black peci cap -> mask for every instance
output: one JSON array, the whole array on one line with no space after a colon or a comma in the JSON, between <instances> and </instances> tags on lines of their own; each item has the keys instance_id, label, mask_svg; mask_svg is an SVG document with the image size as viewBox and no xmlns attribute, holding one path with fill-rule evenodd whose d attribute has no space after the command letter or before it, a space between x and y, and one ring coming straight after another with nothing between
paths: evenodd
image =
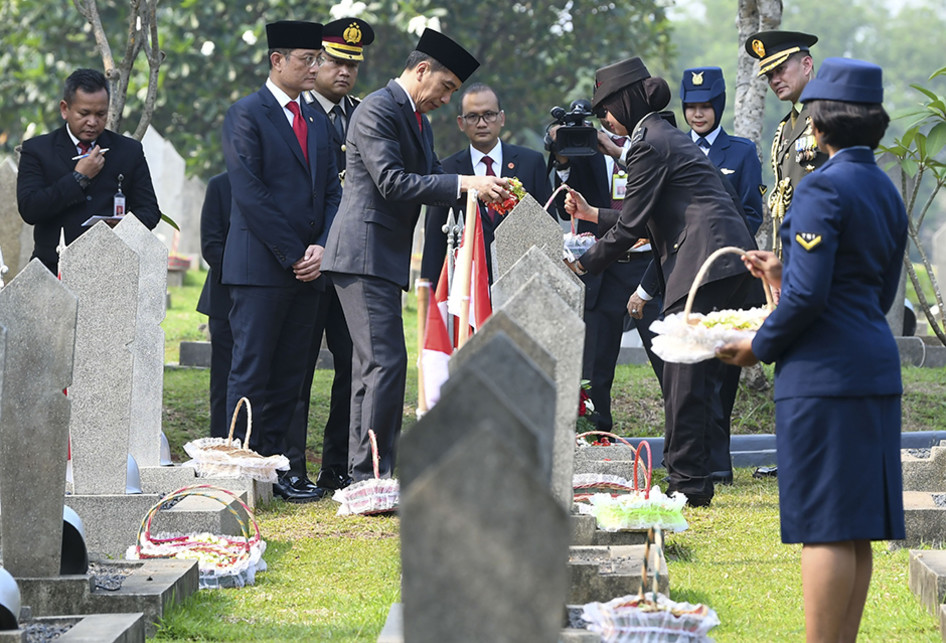
<instances>
[{"instance_id":1,"label":"black peci cap","mask_svg":"<svg viewBox=\"0 0 946 643\"><path fill-rule=\"evenodd\" d=\"M745 49L750 56L759 60L759 68L758 75L763 75L786 61L791 54L798 52L808 52L810 47L817 43L819 37L801 32L785 31L764 31L751 35L744 44Z\"/></svg>"},{"instance_id":2,"label":"black peci cap","mask_svg":"<svg viewBox=\"0 0 946 643\"><path fill-rule=\"evenodd\" d=\"M326 53L335 58L360 61L364 59L363 48L373 42L375 37L374 31L368 23L358 18L344 18L327 23L322 30L322 47Z\"/></svg>"},{"instance_id":3,"label":"black peci cap","mask_svg":"<svg viewBox=\"0 0 946 643\"><path fill-rule=\"evenodd\" d=\"M322 24L313 22L284 20L266 24L267 43L269 49L308 49L317 50L322 48Z\"/></svg>"},{"instance_id":4,"label":"black peci cap","mask_svg":"<svg viewBox=\"0 0 946 643\"><path fill-rule=\"evenodd\" d=\"M426 28L417 43L416 50L431 57L443 65L457 76L464 83L481 64L460 45L448 37L430 28Z\"/></svg>"},{"instance_id":5,"label":"black peci cap","mask_svg":"<svg viewBox=\"0 0 946 643\"><path fill-rule=\"evenodd\" d=\"M635 57L597 69L595 76L595 86L592 104L592 109L597 113L603 101L617 92L630 85L650 77L649 73L641 58Z\"/></svg>"}]
</instances>

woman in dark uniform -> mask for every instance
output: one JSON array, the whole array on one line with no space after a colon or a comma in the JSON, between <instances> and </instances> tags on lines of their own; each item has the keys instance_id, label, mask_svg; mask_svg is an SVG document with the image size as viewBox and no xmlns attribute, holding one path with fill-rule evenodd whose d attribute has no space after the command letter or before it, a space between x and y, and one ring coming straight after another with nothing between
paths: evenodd
<instances>
[{"instance_id":1,"label":"woman in dark uniform","mask_svg":"<svg viewBox=\"0 0 946 643\"><path fill-rule=\"evenodd\" d=\"M717 352L724 362L745 366L761 361L776 362L775 391L781 527L783 543L803 543L801 559L807 641L855 641L873 568L870 541L905 538L900 457L901 407L901 369L897 347L884 316L895 298L905 248L907 223L903 202L892 182L876 164L873 154L890 121L881 104L883 95L881 67L854 59L828 58L801 95L811 111L815 138L831 158L799 185L780 231L785 267L770 252L748 252L745 261L751 271L781 289L779 303L753 340L726 345Z\"/></svg>"},{"instance_id":2,"label":"woman in dark uniform","mask_svg":"<svg viewBox=\"0 0 946 643\"><path fill-rule=\"evenodd\" d=\"M658 283L663 296L664 313L682 312L690 286L707 257L722 246L756 247L734 198L714 165L688 137L658 114L670 102L671 92L664 78L651 77L640 58L633 58L597 70L592 109L604 113L614 133L620 136L630 135L631 144L626 156L627 186L621 211L593 207L574 189L566 197L566 209L572 216L597 223L606 233L573 265L577 272L599 273L624 255L640 237L650 237L655 258L641 283ZM663 374L665 413L664 463L669 477L668 492L682 491L692 506L708 506L714 494L709 457L711 437L723 411L720 396L722 364L713 359L696 364L665 364ZM745 300L753 281L736 255L725 255L713 264L694 300L693 311L703 313L718 309L738 308ZM628 314L640 320L643 314L640 303L630 303Z\"/></svg>"}]
</instances>

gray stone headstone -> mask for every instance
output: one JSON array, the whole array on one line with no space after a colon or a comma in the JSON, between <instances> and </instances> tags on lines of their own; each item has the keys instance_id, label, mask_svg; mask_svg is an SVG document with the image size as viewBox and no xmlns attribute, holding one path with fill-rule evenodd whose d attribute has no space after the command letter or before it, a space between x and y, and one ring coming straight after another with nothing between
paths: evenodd
<instances>
[{"instance_id":1,"label":"gray stone headstone","mask_svg":"<svg viewBox=\"0 0 946 643\"><path fill-rule=\"evenodd\" d=\"M534 276L507 301L501 309L513 319L547 351L555 358L556 417L552 474L552 491L566 509L571 509L573 494L572 480L576 422L578 409L585 324L573 311L571 307L542 282L540 277Z\"/></svg>"},{"instance_id":2,"label":"gray stone headstone","mask_svg":"<svg viewBox=\"0 0 946 643\"><path fill-rule=\"evenodd\" d=\"M553 217L528 193L506 217L502 224L495 230L495 238L491 248L494 279L500 277L534 245L555 262L559 264L562 270L569 270L563 261L564 242L562 229Z\"/></svg>"},{"instance_id":3,"label":"gray stone headstone","mask_svg":"<svg viewBox=\"0 0 946 643\"><path fill-rule=\"evenodd\" d=\"M410 487L425 470L438 462L460 440L483 422L488 421L488 428L498 431L523 462L535 471L536 476L547 483L550 479L552 462L551 431L546 427L539 426L507 397L496 382L485 377L475 369L467 369L450 379L450 386L444 386L440 400L417 424L403 434L399 445L398 476L402 490ZM554 398L548 397L550 405Z\"/></svg>"},{"instance_id":4,"label":"gray stone headstone","mask_svg":"<svg viewBox=\"0 0 946 643\"><path fill-rule=\"evenodd\" d=\"M451 374L463 365L467 359L476 354L479 348L487 344L495 335L504 334L547 376L554 381L555 371L555 358L520 325L503 310L497 309L490 316L484 324L475 334L471 335L463 350L457 352L449 359L448 368Z\"/></svg>"},{"instance_id":5,"label":"gray stone headstone","mask_svg":"<svg viewBox=\"0 0 946 643\"><path fill-rule=\"evenodd\" d=\"M568 515L533 472L495 431L483 429L470 433L402 494L400 505L404 641L415 643L454 641L541 643L558 640L562 626L564 605L567 597Z\"/></svg>"},{"instance_id":6,"label":"gray stone headstone","mask_svg":"<svg viewBox=\"0 0 946 643\"><path fill-rule=\"evenodd\" d=\"M36 258L15 279L0 291L0 323L6 340L0 343L2 397L0 401L0 496L2 500L2 519L0 523L3 565L16 577L52 577L60 574L63 521L63 493L66 471L70 401L62 392L71 383L77 310L77 298Z\"/></svg>"},{"instance_id":7,"label":"gray stone headstone","mask_svg":"<svg viewBox=\"0 0 946 643\"><path fill-rule=\"evenodd\" d=\"M68 394L72 403L70 426L73 461L73 472L76 494L125 494L133 373L133 356L129 348L134 340L138 304L139 256L101 221L67 247L60 261L63 282L78 298L78 319L76 329L74 376Z\"/></svg>"},{"instance_id":8,"label":"gray stone headstone","mask_svg":"<svg viewBox=\"0 0 946 643\"><path fill-rule=\"evenodd\" d=\"M137 254L139 261L137 304L134 341L131 347L133 363L130 435L129 450L139 466L158 466L160 462L165 336L161 324L166 314L167 264L168 250L135 216L125 217L113 231Z\"/></svg>"},{"instance_id":9,"label":"gray stone headstone","mask_svg":"<svg viewBox=\"0 0 946 643\"><path fill-rule=\"evenodd\" d=\"M19 214L16 193L17 167L11 159L7 158L0 162L0 251L2 251L3 259L9 270L3 277L4 282L8 282L25 266L25 262L20 263L23 250L27 250L27 258L32 248L32 244L23 249L24 236L23 232L24 228L33 228L24 222Z\"/></svg>"},{"instance_id":10,"label":"gray stone headstone","mask_svg":"<svg viewBox=\"0 0 946 643\"><path fill-rule=\"evenodd\" d=\"M946 222L934 232L932 239L932 250L933 262L936 272L940 279L946 279ZM922 318L922 312L917 316Z\"/></svg>"},{"instance_id":11,"label":"gray stone headstone","mask_svg":"<svg viewBox=\"0 0 946 643\"><path fill-rule=\"evenodd\" d=\"M456 362L458 366L451 369L451 376L442 388L442 395L452 395L452 388L458 388L457 394L462 396L468 371L475 371L488 383L495 392L504 397L509 405L538 430L538 442L543 453L543 460L550 464L552 460L555 419L555 385L550 374L544 373L508 335L500 331L487 337L486 341L475 343L467 342L451 359L451 363Z\"/></svg>"},{"instance_id":12,"label":"gray stone headstone","mask_svg":"<svg viewBox=\"0 0 946 643\"><path fill-rule=\"evenodd\" d=\"M501 276L495 280L491 288L491 299L493 307L500 307L521 287L533 276L537 276L563 300L570 305L578 316L583 318L584 306L585 286L571 270L561 270L561 258L556 262L536 246L532 246Z\"/></svg>"}]
</instances>

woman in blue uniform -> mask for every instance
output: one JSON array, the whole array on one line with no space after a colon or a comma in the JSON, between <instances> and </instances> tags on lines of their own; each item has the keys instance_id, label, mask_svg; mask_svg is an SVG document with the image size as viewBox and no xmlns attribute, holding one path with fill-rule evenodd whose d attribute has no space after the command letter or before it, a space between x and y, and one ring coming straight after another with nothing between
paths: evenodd
<instances>
[{"instance_id":1,"label":"woman in blue uniform","mask_svg":"<svg viewBox=\"0 0 946 643\"><path fill-rule=\"evenodd\" d=\"M726 345L717 352L724 362L744 366L760 361L776 363L776 419L782 542L803 544L801 559L807 641L855 641L873 568L870 541L905 538L900 457L901 401L901 371L897 347L884 315L894 301L905 249L907 220L902 199L890 179L875 163L873 154L890 120L882 106L882 74L879 66L851 59L828 58L800 97L810 108L816 139L831 159L799 185L780 231L785 266L771 252L749 251L744 261L755 276L764 276L781 291L779 303L753 340Z\"/></svg>"}]
</instances>

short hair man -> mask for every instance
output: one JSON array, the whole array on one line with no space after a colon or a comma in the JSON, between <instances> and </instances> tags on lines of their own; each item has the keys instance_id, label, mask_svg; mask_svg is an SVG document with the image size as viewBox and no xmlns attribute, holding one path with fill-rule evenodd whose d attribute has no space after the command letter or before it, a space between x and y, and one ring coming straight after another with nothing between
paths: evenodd
<instances>
[{"instance_id":1,"label":"short hair man","mask_svg":"<svg viewBox=\"0 0 946 643\"><path fill-rule=\"evenodd\" d=\"M120 188L126 199L125 208L151 230L157 225L161 216L141 142L106 129L110 92L108 82L101 72L90 69L77 69L66 80L59 108L65 127L23 142L17 177L17 199L19 211L24 221L34 226L34 248L32 257L39 258L53 273L57 272L58 262L57 248L61 230L68 245L88 229L82 224L94 215L113 215L113 198Z\"/></svg>"},{"instance_id":2,"label":"short hair man","mask_svg":"<svg viewBox=\"0 0 946 643\"><path fill-rule=\"evenodd\" d=\"M470 142L468 147L443 160L444 172L471 175L496 175L504 177L516 177L522 182L523 188L543 205L552 193L544 158L540 153L525 147L509 144L499 140L506 118L497 93L486 84L476 83L466 89L460 102L457 119L458 128L466 135ZM443 230L449 209L441 206L428 207L426 218L425 241L421 273L422 277L436 284L446 255L446 235ZM481 203L480 210L485 246L488 250L494 238L495 231L504 218ZM491 265L491 253L487 252L486 260L491 284L494 278ZM452 206L456 212L465 212L465 202L459 201Z\"/></svg>"},{"instance_id":3,"label":"short hair man","mask_svg":"<svg viewBox=\"0 0 946 643\"><path fill-rule=\"evenodd\" d=\"M323 433L321 467L315 482L320 489L335 490L347 486L351 481L348 471L348 450L350 423L351 395L352 341L340 302L328 275L323 275L327 287L321 298L313 342L309 352L305 378L292 422L304 428L308 421L312 381L320 350L323 332L333 359L334 374L328 418ZM314 106L320 106L332 123L333 145L340 179L344 184L346 140L348 125L361 99L350 96L358 77L359 64L364 60L364 48L374 41L374 31L368 23L358 18L342 18L323 25L322 46L314 90L304 92L304 97Z\"/></svg>"},{"instance_id":4,"label":"short hair man","mask_svg":"<svg viewBox=\"0 0 946 643\"><path fill-rule=\"evenodd\" d=\"M353 388L349 453L351 478L358 481L374 477L368 430L377 434L381 476L391 477L395 464L395 448L402 422L407 359L401 311L401 290L408 288L412 239L422 204L450 206L462 193L474 188L485 201L507 198L506 179L498 177L444 174L433 148L433 134L425 114L444 105L479 65L475 58L448 37L427 28L408 57L401 75L364 99L351 120L347 137L346 184L338 216L330 231L323 268L330 272L353 337Z\"/></svg>"},{"instance_id":5,"label":"short hair man","mask_svg":"<svg viewBox=\"0 0 946 643\"><path fill-rule=\"evenodd\" d=\"M814 64L809 50L818 40L817 36L799 32L783 31L765 31L751 35L743 45L749 55L759 60L759 76L766 76L769 86L779 99L792 104L792 109L779 124L772 144L771 159L776 184L769 196L769 206L773 221L773 250L780 255L780 242L778 230L799 182L808 174L822 165L829 157L819 150L813 132L808 106L798 104L802 91L814 75Z\"/></svg>"},{"instance_id":6,"label":"short hair man","mask_svg":"<svg viewBox=\"0 0 946 643\"><path fill-rule=\"evenodd\" d=\"M325 495L306 477L305 431L292 430L291 421L305 376L306 355L312 343L320 295L325 286L320 271L326 238L341 197L328 118L299 99L302 91L314 89L322 33L320 23L283 21L266 25L270 71L263 88L233 104L225 115L222 143L232 190L231 222L224 249L223 283L229 285L232 303L229 316L234 344L228 387L228 410L232 411L242 396L250 399L256 415L251 446L263 455L285 454L290 460L290 471L281 474L273 492L290 502L308 502Z\"/></svg>"}]
</instances>

